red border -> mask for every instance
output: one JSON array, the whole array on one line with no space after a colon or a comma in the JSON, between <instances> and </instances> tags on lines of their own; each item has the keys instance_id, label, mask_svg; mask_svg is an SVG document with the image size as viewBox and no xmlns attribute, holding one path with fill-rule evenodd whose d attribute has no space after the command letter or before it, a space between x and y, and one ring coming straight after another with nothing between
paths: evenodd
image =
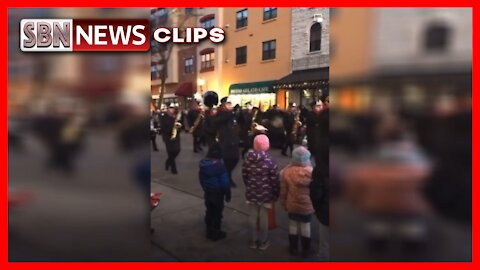
<instances>
[{"instance_id":1,"label":"red border","mask_svg":"<svg viewBox=\"0 0 480 270\"><path fill-rule=\"evenodd\" d=\"M277 269L290 269L296 267L332 269L353 268L401 270L415 268L456 269L480 269L478 248L479 236L476 232L479 228L479 215L473 215L472 225L473 229L472 236L472 263L319 263L304 263L300 264L284 263L160 263L8 263L8 208L7 204L8 192L8 152L7 148L8 142L7 132L8 110L7 106L8 72L8 7L114 7L120 4L124 7L148 7L161 5L162 2L138 0L134 2L124 3L117 0L104 1L100 4L98 0L84 0L80 2L72 2L53 0L40 2L35 0L17 1L7 0L2 2L0 36L6 37L1 43L1 47L3 64L1 68L1 79L4 83L4 98L0 99L1 105L2 132L1 139L4 143L2 149L1 171L3 181L0 196L3 202L0 206L0 230L2 243L0 250L0 269L82 269L103 269L107 268L124 269L147 269L153 267L187 269L197 268L214 269L240 269L246 267L265 267ZM475 32L479 24L479 18L480 2L460 0L454 1L434 0L409 0L400 2L396 1L378 1L370 0L356 1L352 0L322 1L313 1L303 0L295 2L295 6L309 6L313 5L335 7L373 7L377 6L386 7L428 7L433 6L456 7L473 7L473 52L478 48L478 36ZM219 4L218 0L175 0L176 6L215 6ZM272 1L245 0L241 3L246 6L272 6ZM472 141L472 161L474 165L478 159L478 144ZM275 1L274 6L293 6L292 2L287 0ZM222 6L238 6L238 2L230 0L221 2ZM473 209L478 209L479 199L473 195ZM478 88L479 82L477 77L473 76L472 88ZM478 184L472 180L472 192L478 193ZM479 127L473 125L473 137L479 134ZM473 98L472 90L472 98L473 112L477 110L478 105ZM477 167L473 166L473 180L478 176ZM473 54L473 63L477 62L478 54Z\"/></svg>"}]
</instances>

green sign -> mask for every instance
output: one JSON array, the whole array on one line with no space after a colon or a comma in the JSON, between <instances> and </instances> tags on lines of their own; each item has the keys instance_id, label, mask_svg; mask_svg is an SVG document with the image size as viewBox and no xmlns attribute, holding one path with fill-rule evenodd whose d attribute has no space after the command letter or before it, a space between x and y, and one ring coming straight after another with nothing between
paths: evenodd
<instances>
[{"instance_id":1,"label":"green sign","mask_svg":"<svg viewBox=\"0 0 480 270\"><path fill-rule=\"evenodd\" d=\"M273 84L276 81L262 81L260 82L245 83L237 84L232 84L229 89L230 96L231 95L236 95L253 94L270 93L274 93Z\"/></svg>"}]
</instances>

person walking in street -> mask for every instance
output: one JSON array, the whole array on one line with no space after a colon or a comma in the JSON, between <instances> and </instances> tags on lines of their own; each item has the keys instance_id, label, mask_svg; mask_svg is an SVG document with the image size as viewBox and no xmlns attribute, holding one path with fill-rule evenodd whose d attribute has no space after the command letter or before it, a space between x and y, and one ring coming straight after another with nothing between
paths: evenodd
<instances>
[{"instance_id":1,"label":"person walking in street","mask_svg":"<svg viewBox=\"0 0 480 270\"><path fill-rule=\"evenodd\" d=\"M307 128L308 149L315 158L320 157L320 161L321 160L323 164L328 157L329 153L329 112L328 107L324 107L324 103L320 100L312 104L312 112L309 113L306 124Z\"/></svg>"},{"instance_id":2,"label":"person walking in street","mask_svg":"<svg viewBox=\"0 0 480 270\"><path fill-rule=\"evenodd\" d=\"M317 132L319 144L317 144L317 154L315 158L315 167L312 174L312 181L310 185L310 196L315 212L316 216L320 223L319 227L320 229L319 238L319 255L328 260L330 247L329 244L329 176L330 169L329 154L329 97L328 94L322 97L323 107L321 114L322 127L326 128L328 132Z\"/></svg>"},{"instance_id":3,"label":"person walking in street","mask_svg":"<svg viewBox=\"0 0 480 270\"><path fill-rule=\"evenodd\" d=\"M318 160L312 174L312 181L310 185L310 196L315 212L317 218L320 223L319 227L320 229L319 238L319 249L318 251L319 255L328 260L330 252L329 239L329 189L329 171L328 160L326 164L322 164L321 160Z\"/></svg>"},{"instance_id":4,"label":"person walking in street","mask_svg":"<svg viewBox=\"0 0 480 270\"><path fill-rule=\"evenodd\" d=\"M231 193L229 180L227 171L223 163L221 150L218 143L215 143L210 146L206 158L201 160L199 166L200 167L199 174L200 183L204 192L204 198L206 209L205 219L206 229L206 237L213 241L217 241L226 237L226 233L221 230L221 223L223 215L224 202L230 202L231 198Z\"/></svg>"},{"instance_id":5,"label":"person walking in street","mask_svg":"<svg viewBox=\"0 0 480 270\"><path fill-rule=\"evenodd\" d=\"M268 152L270 145L268 137L262 134L256 136L254 140L254 149L248 152L242 168L242 174L246 189L246 200L249 205L249 225L251 233L250 248L257 248L261 250L266 250L270 244L268 240L268 210L273 208L275 202L278 198L280 186L278 174L278 167ZM259 228L259 235L257 232L257 223Z\"/></svg>"},{"instance_id":6,"label":"person walking in street","mask_svg":"<svg viewBox=\"0 0 480 270\"><path fill-rule=\"evenodd\" d=\"M239 145L239 139L238 134L235 130L235 118L236 114L233 110L232 102L227 97L221 98L221 105L217 114L212 120L216 131L216 137L220 145L222 152L224 163L226 167L230 181L231 187L236 187L236 183L232 180L232 173L238 163L240 154Z\"/></svg>"},{"instance_id":7,"label":"person walking in street","mask_svg":"<svg viewBox=\"0 0 480 270\"><path fill-rule=\"evenodd\" d=\"M167 159L165 163L165 170L171 170L172 174L178 174L175 160L181 150L180 140L180 136L182 125L180 122L181 120L181 112L179 109L177 113L175 113L175 107L172 102L167 109L166 113L162 113L161 117L162 137L166 147L167 153Z\"/></svg>"},{"instance_id":8,"label":"person walking in street","mask_svg":"<svg viewBox=\"0 0 480 270\"><path fill-rule=\"evenodd\" d=\"M159 125L156 117L156 113L154 112L151 113L150 124L150 137L153 149L153 151L159 152L156 141L156 137L158 133L159 129Z\"/></svg>"},{"instance_id":9,"label":"person walking in street","mask_svg":"<svg viewBox=\"0 0 480 270\"><path fill-rule=\"evenodd\" d=\"M301 125L299 114L295 103L290 103L288 111L284 113L284 117L283 121L285 130L285 142L282 148L282 152L280 153L284 156L287 156L287 151L290 150L290 155L293 151L294 145L298 132L298 130Z\"/></svg>"},{"instance_id":10,"label":"person walking in street","mask_svg":"<svg viewBox=\"0 0 480 270\"><path fill-rule=\"evenodd\" d=\"M300 238L302 249L302 254L305 258L311 253L311 222L312 214L315 212L310 198L310 191L309 187L312 180L312 166L310 160L311 154L305 147L301 146L295 149L292 154L292 162L280 172L280 181L281 185L280 194L280 201L285 210L288 212L289 222L289 250L290 254L295 255L299 254L298 243Z\"/></svg>"},{"instance_id":11,"label":"person walking in street","mask_svg":"<svg viewBox=\"0 0 480 270\"><path fill-rule=\"evenodd\" d=\"M202 150L201 141L203 130L203 117L204 119L203 111L202 107L200 103L196 101L193 102L192 108L188 111L187 118L188 123L189 127L189 133L192 134L193 140L193 153L197 153Z\"/></svg>"},{"instance_id":12,"label":"person walking in street","mask_svg":"<svg viewBox=\"0 0 480 270\"><path fill-rule=\"evenodd\" d=\"M218 108L215 106L212 107L206 110L202 130L203 128L203 132L207 146L210 146L216 142L216 137L217 132L213 122L218 112Z\"/></svg>"},{"instance_id":13,"label":"person walking in street","mask_svg":"<svg viewBox=\"0 0 480 270\"><path fill-rule=\"evenodd\" d=\"M252 103L250 102L245 103L246 109L242 110L239 119L240 130L240 134L239 135L242 142L242 145L243 149L241 153L242 159L244 159L245 154L246 154L251 146L250 132L254 113Z\"/></svg>"}]
</instances>

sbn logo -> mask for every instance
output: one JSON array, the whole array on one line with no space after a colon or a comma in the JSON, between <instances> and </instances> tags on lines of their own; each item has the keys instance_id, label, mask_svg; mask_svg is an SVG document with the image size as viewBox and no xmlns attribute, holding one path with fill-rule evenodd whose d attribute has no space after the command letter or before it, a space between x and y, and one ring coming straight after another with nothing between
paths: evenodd
<instances>
[{"instance_id":1,"label":"sbn logo","mask_svg":"<svg viewBox=\"0 0 480 270\"><path fill-rule=\"evenodd\" d=\"M21 42L20 46L22 51L73 51L72 42L73 32L72 30L73 20L69 19L25 19L21 21L20 27L21 37Z\"/></svg>"},{"instance_id":2,"label":"sbn logo","mask_svg":"<svg viewBox=\"0 0 480 270\"><path fill-rule=\"evenodd\" d=\"M25 19L21 21L20 30L20 47L22 51L29 52L58 52L81 51L148 51L150 44L149 34L150 32L149 21L144 19L114 19L110 20L100 19Z\"/></svg>"}]
</instances>

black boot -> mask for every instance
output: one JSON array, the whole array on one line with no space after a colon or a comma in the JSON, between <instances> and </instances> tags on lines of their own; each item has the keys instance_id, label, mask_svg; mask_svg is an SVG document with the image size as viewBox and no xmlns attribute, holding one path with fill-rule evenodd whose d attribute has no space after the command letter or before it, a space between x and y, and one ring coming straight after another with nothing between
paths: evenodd
<instances>
[{"instance_id":1,"label":"black boot","mask_svg":"<svg viewBox=\"0 0 480 270\"><path fill-rule=\"evenodd\" d=\"M211 240L216 241L221 240L225 238L226 238L226 232L222 231L221 228L221 217L220 219L216 219L213 223L212 230L213 228L213 236Z\"/></svg>"},{"instance_id":2,"label":"black boot","mask_svg":"<svg viewBox=\"0 0 480 270\"><path fill-rule=\"evenodd\" d=\"M226 238L226 232L219 230L217 230L214 232L213 239L211 240L216 241L221 240L225 238Z\"/></svg>"},{"instance_id":3,"label":"black boot","mask_svg":"<svg viewBox=\"0 0 480 270\"><path fill-rule=\"evenodd\" d=\"M306 258L312 254L311 247L311 238L309 237L303 237L302 235L301 239L302 251L302 256Z\"/></svg>"},{"instance_id":4,"label":"black boot","mask_svg":"<svg viewBox=\"0 0 480 270\"><path fill-rule=\"evenodd\" d=\"M171 173L176 175L177 173L178 175L177 167L175 161L172 161L171 164Z\"/></svg>"},{"instance_id":5,"label":"black boot","mask_svg":"<svg viewBox=\"0 0 480 270\"><path fill-rule=\"evenodd\" d=\"M207 227L206 234L206 238L211 239L209 240L213 240L214 236L214 231L211 227Z\"/></svg>"},{"instance_id":6,"label":"black boot","mask_svg":"<svg viewBox=\"0 0 480 270\"><path fill-rule=\"evenodd\" d=\"M296 235L289 234L289 253L292 255L298 255L298 241L299 237L300 236Z\"/></svg>"}]
</instances>

